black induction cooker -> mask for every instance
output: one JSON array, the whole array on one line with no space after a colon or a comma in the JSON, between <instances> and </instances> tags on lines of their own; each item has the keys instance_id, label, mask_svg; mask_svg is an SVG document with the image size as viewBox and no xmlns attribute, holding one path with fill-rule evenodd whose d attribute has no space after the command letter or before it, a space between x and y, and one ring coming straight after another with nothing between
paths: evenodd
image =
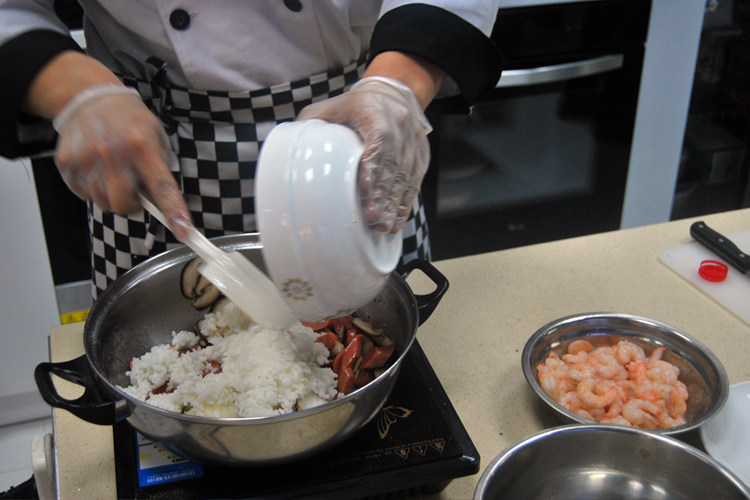
<instances>
[{"instance_id":1,"label":"black induction cooker","mask_svg":"<svg viewBox=\"0 0 750 500\"><path fill-rule=\"evenodd\" d=\"M455 478L474 474L479 471L480 458L478 453L420 346L416 342L403 362L397 383L380 413L350 439L332 449L307 459L278 466L238 468L196 464L171 454L154 443L146 443L125 421L114 426L115 461L117 472L117 494L119 498L174 498L187 499L210 498L376 498L411 497L440 491ZM159 458L173 463L174 470L159 475L159 484L148 485L153 477L144 479L142 459L161 453Z\"/></svg>"}]
</instances>

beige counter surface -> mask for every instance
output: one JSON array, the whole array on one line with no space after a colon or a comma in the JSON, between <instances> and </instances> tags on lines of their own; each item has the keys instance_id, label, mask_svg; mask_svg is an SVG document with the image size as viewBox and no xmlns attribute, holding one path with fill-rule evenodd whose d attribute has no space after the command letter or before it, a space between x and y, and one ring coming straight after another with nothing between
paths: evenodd
<instances>
[{"instance_id":1,"label":"beige counter surface","mask_svg":"<svg viewBox=\"0 0 750 500\"><path fill-rule=\"evenodd\" d=\"M435 266L450 280L450 289L428 321L420 327L417 338L479 452L483 469L501 450L538 431L561 423L536 397L523 377L520 365L521 352L527 339L541 326L560 317L583 312L612 311L649 317L682 329L706 344L724 364L731 384L750 379L750 366L747 362L750 343L750 327L657 260L661 251L692 242L688 228L695 219L685 220L547 243L475 256L436 262ZM54 411L54 420L59 494L61 498L115 498L111 429L88 424L63 411ZM82 323L51 329L52 360L63 361L82 354ZM702 217L711 226L725 234L750 229L750 209ZM470 499L481 472L452 481L444 491L432 498ZM408 279L417 294L427 282L418 275Z\"/></svg>"}]
</instances>

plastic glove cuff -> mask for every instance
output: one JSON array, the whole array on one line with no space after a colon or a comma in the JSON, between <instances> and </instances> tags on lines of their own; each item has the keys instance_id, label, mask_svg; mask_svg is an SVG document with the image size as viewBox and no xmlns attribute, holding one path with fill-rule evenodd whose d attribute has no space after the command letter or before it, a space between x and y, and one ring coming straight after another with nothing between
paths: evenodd
<instances>
[{"instance_id":1,"label":"plastic glove cuff","mask_svg":"<svg viewBox=\"0 0 750 500\"><path fill-rule=\"evenodd\" d=\"M59 133L64 125L81 107L89 102L104 96L113 95L132 95L140 99L140 95L137 90L132 88L114 84L106 84L88 88L75 95L67 104L59 114L53 119L52 124L55 130Z\"/></svg>"},{"instance_id":2,"label":"plastic glove cuff","mask_svg":"<svg viewBox=\"0 0 750 500\"><path fill-rule=\"evenodd\" d=\"M433 130L424 114L420 105L416 97L410 87L398 80L389 77L379 76L369 76L358 81L351 87L351 92L361 87L378 82L386 85L391 89L396 91L401 98L415 111L423 127L424 134L427 135Z\"/></svg>"}]
</instances>

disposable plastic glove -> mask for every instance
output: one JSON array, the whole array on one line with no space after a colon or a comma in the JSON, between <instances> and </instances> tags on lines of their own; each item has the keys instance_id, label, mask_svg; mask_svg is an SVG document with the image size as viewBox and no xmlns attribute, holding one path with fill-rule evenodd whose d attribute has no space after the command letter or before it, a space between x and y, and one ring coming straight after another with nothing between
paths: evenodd
<instances>
[{"instance_id":1,"label":"disposable plastic glove","mask_svg":"<svg viewBox=\"0 0 750 500\"><path fill-rule=\"evenodd\" d=\"M430 156L429 145L426 137L431 128L416 98L409 87L394 79L375 76L361 79L347 93L304 107L297 120L318 118L329 122L343 124L358 132L364 142L364 150L358 170L358 188L365 216L370 225L381 231L395 233L404 226L429 164Z\"/></svg>"},{"instance_id":2,"label":"disposable plastic glove","mask_svg":"<svg viewBox=\"0 0 750 500\"><path fill-rule=\"evenodd\" d=\"M102 85L85 90L73 98L52 123L59 134L55 155L55 161L63 179L72 192L84 200L92 200L101 210L127 214L141 209L137 196L137 189L145 189L165 215L172 231L180 238L185 232L185 226L191 224L188 210L168 165L173 156L168 138L159 121L143 103L135 90L115 85Z\"/></svg>"}]
</instances>

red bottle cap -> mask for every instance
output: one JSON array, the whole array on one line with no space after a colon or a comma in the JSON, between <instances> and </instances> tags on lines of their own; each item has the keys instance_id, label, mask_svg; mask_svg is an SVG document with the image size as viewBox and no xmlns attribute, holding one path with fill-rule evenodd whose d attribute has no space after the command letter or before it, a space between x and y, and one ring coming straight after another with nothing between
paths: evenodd
<instances>
[{"instance_id":1,"label":"red bottle cap","mask_svg":"<svg viewBox=\"0 0 750 500\"><path fill-rule=\"evenodd\" d=\"M714 260L705 260L701 262L698 273L704 279L711 282L721 282L726 279L728 272L728 267L721 262Z\"/></svg>"}]
</instances>

